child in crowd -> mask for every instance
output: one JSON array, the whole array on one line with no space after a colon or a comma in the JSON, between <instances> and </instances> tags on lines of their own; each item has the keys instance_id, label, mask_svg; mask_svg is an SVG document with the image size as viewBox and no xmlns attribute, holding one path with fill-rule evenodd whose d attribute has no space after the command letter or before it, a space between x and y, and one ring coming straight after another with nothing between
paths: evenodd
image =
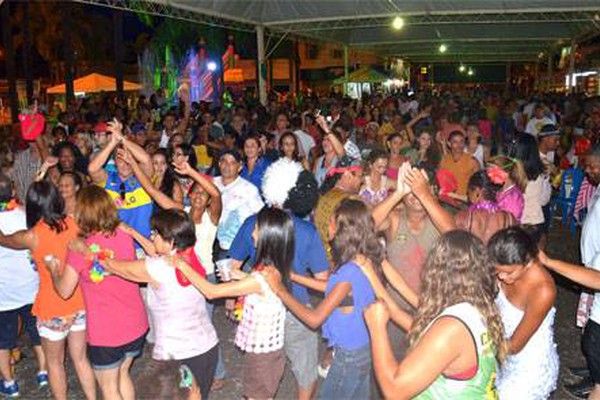
<instances>
[{"instance_id":1,"label":"child in crowd","mask_svg":"<svg viewBox=\"0 0 600 400\"><path fill-rule=\"evenodd\" d=\"M378 266L382 262L384 255L383 248L375 233L374 224L367 206L363 201L352 198L342 201L332 219L329 230L335 267L328 282L302 276L291 275L295 282L325 293L325 298L316 308L312 309L301 303L292 295L275 270L270 270L268 280L273 290L293 314L313 329L322 325L323 335L334 349L333 362L321 389L321 397L325 399L370 399L371 357L369 335L362 315L363 310L376 299L372 287L356 262L358 257L365 257Z\"/></svg>"}]
</instances>

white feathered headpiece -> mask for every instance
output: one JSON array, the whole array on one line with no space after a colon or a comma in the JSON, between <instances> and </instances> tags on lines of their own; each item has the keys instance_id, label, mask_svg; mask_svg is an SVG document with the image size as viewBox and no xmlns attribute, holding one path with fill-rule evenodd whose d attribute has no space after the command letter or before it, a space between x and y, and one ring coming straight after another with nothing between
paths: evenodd
<instances>
[{"instance_id":1,"label":"white feathered headpiece","mask_svg":"<svg viewBox=\"0 0 600 400\"><path fill-rule=\"evenodd\" d=\"M300 174L303 170L302 166L299 162L295 162L287 158L281 158L269 166L265 172L262 181L262 191L264 199L269 206L274 206L283 207L288 197L289 191L296 186L296 183Z\"/></svg>"}]
</instances>

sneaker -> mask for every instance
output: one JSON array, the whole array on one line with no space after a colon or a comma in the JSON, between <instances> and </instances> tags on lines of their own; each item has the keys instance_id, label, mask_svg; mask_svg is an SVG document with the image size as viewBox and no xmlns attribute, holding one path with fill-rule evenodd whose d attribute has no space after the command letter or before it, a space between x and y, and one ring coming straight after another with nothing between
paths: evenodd
<instances>
[{"instance_id":1,"label":"sneaker","mask_svg":"<svg viewBox=\"0 0 600 400\"><path fill-rule=\"evenodd\" d=\"M46 387L49 385L49 381L48 374L46 371L42 371L37 374L37 379L38 387L41 388Z\"/></svg>"},{"instance_id":2,"label":"sneaker","mask_svg":"<svg viewBox=\"0 0 600 400\"><path fill-rule=\"evenodd\" d=\"M318 364L318 374L322 379L326 379L327 376L331 365L324 367L320 364Z\"/></svg>"},{"instance_id":3,"label":"sneaker","mask_svg":"<svg viewBox=\"0 0 600 400\"><path fill-rule=\"evenodd\" d=\"M11 385L7 386L5 385L4 380L0 380L0 392L3 396L11 398L19 396L19 387L17 382L15 380Z\"/></svg>"},{"instance_id":4,"label":"sneaker","mask_svg":"<svg viewBox=\"0 0 600 400\"><path fill-rule=\"evenodd\" d=\"M592 390L594 386L594 383L590 377L582 379L580 382L573 384L563 386L567 393L576 398L581 399L587 399Z\"/></svg>"}]
</instances>

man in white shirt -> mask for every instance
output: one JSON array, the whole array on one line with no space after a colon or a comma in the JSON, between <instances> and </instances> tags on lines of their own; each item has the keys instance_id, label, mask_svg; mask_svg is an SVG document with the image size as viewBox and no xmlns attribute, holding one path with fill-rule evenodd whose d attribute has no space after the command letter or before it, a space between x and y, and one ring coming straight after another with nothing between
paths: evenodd
<instances>
[{"instance_id":1,"label":"man in white shirt","mask_svg":"<svg viewBox=\"0 0 600 400\"><path fill-rule=\"evenodd\" d=\"M48 385L48 375L46 371L44 354L42 350L40 338L36 326L36 318L31 314L31 309L39 288L39 276L34 264L30 262L28 250L14 250L0 246L0 368L0 394L10 397L15 397L19 395L19 388L10 365L10 351L17 347L17 341L19 330L19 317L28 334L39 365L38 381L39 385ZM12 181L5 174L0 174L0 231L5 235L9 235L27 228L25 211L16 202Z\"/></svg>"},{"instance_id":2,"label":"man in white shirt","mask_svg":"<svg viewBox=\"0 0 600 400\"><path fill-rule=\"evenodd\" d=\"M221 176L215 178L214 183L221 192L223 208L217 231L217 237L221 251L220 257L229 249L238 231L245 219L261 210L264 205L257 188L250 182L239 176L242 169L242 159L240 154L236 150L230 149L226 149L221 152L219 159L219 168Z\"/></svg>"},{"instance_id":3,"label":"man in white shirt","mask_svg":"<svg viewBox=\"0 0 600 400\"><path fill-rule=\"evenodd\" d=\"M311 162L312 160L311 154L316 145L314 140L312 136L305 132L301 129L302 125L302 117L297 115L296 115L291 118L291 128L298 141L299 145L299 155L302 157L307 157Z\"/></svg>"},{"instance_id":4,"label":"man in white shirt","mask_svg":"<svg viewBox=\"0 0 600 400\"><path fill-rule=\"evenodd\" d=\"M541 104L537 104L534 109L534 114L533 118L531 118L527 124L525 131L533 136L537 136L538 134L545 125L552 125L553 121L545 115L545 107Z\"/></svg>"},{"instance_id":5,"label":"man in white shirt","mask_svg":"<svg viewBox=\"0 0 600 400\"><path fill-rule=\"evenodd\" d=\"M597 344L600 339L600 292L595 292L589 318L584 328L582 340L582 348L586 361L593 387L590 398L600 395L600 354ZM600 187L594 194L590 202L587 215L582 229L580 246L582 263L589 268L600 270ZM586 158L586 173L591 181L600 182L600 146L596 145ZM568 391L574 394L589 394L585 378L582 382L566 387Z\"/></svg>"}]
</instances>

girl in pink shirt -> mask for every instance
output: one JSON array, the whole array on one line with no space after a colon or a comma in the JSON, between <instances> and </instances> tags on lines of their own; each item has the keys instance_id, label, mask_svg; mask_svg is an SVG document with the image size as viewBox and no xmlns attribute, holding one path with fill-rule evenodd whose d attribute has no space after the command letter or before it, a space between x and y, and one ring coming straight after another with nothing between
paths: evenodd
<instances>
[{"instance_id":1,"label":"girl in pink shirt","mask_svg":"<svg viewBox=\"0 0 600 400\"><path fill-rule=\"evenodd\" d=\"M148 326L147 317L138 284L107 273L100 265L100 261L107 259L135 260L134 240L119 227L120 222L115 205L105 190L97 186L90 186L82 189L77 195L76 218L82 238L71 243L64 268L55 260L47 259L46 263L52 275L56 291L64 298L70 297L77 286L81 285L87 317L87 330L88 356L104 398L135 399L135 392L129 371L135 357L141 355Z\"/></svg>"}]
</instances>

